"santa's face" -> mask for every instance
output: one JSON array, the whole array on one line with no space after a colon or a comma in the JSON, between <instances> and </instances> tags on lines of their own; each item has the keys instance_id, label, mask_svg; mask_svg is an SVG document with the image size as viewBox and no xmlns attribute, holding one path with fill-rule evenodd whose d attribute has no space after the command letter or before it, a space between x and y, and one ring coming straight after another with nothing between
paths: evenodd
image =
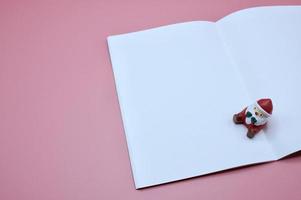
<instances>
[{"instance_id":1,"label":"santa's face","mask_svg":"<svg viewBox=\"0 0 301 200\"><path fill-rule=\"evenodd\" d=\"M251 104L253 105L248 106L246 110L246 118L245 120L246 124L252 124L257 126L265 124L267 122L268 116L263 112L261 110L256 104Z\"/></svg>"}]
</instances>

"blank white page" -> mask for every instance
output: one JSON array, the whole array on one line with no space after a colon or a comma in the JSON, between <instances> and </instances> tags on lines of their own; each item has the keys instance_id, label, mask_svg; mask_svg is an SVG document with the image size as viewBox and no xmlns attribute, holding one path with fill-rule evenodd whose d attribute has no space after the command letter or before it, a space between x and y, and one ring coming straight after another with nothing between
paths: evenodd
<instances>
[{"instance_id":1,"label":"blank white page","mask_svg":"<svg viewBox=\"0 0 301 200\"><path fill-rule=\"evenodd\" d=\"M268 161L276 158L264 134L260 134L251 140L246 137L246 127L234 125L232 118L233 114L240 111L246 104L251 102L238 74L227 55L214 23L206 22L191 22L162 27L139 32L109 37L108 42L122 115L136 188L140 188L210 173L243 165Z\"/></svg>"},{"instance_id":2,"label":"blank white page","mask_svg":"<svg viewBox=\"0 0 301 200\"><path fill-rule=\"evenodd\" d=\"M237 69L239 69L244 81L244 83L252 99L256 99L264 97L271 97L274 104L274 112L272 117L265 132L269 142L272 144L279 158L301 149L301 133L299 127L301 120L301 108L300 104L301 100L301 6L275 6L269 7L252 8L240 11L224 18L216 23L218 28L235 63Z\"/></svg>"}]
</instances>

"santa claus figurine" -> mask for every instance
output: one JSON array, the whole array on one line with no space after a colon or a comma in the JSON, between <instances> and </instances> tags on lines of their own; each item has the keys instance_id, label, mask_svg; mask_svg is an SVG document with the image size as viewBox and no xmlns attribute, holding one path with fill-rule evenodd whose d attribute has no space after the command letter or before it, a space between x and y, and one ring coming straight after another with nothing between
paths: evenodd
<instances>
[{"instance_id":1,"label":"santa claus figurine","mask_svg":"<svg viewBox=\"0 0 301 200\"><path fill-rule=\"evenodd\" d=\"M244 124L247 128L248 129L247 136L248 138L252 138L265 127L269 117L271 116L273 109L272 99L261 99L259 100L253 104L245 108L239 113L238 114L234 114L233 119L234 123L237 124Z\"/></svg>"}]
</instances>

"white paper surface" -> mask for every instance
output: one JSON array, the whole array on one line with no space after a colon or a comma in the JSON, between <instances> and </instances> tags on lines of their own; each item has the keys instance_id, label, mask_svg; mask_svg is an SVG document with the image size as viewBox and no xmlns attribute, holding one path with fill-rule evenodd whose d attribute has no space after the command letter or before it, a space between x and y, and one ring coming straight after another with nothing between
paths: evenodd
<instances>
[{"instance_id":1,"label":"white paper surface","mask_svg":"<svg viewBox=\"0 0 301 200\"><path fill-rule=\"evenodd\" d=\"M118 95L136 188L140 188L182 179L249 164L274 160L286 153L300 148L300 142L296 127L288 120L294 118L295 122L300 120L299 113L289 113L294 106L289 103L296 103L300 98L298 87L299 69L295 62L283 56L278 61L276 72L271 72L271 79L266 78L268 73L275 61L274 55L276 50L272 50L267 56L261 56L260 52L268 51L268 46L262 47L262 41L257 39L262 37L250 37L257 33L266 34L263 25L258 25L264 20L258 20L245 26L243 34L236 27L243 27L243 19L239 20L234 14L217 23L207 22L192 22L172 25L149 30L109 37L108 41ZM275 103L275 116L268 131L273 133L258 134L253 140L246 138L246 127L234 125L232 121L232 115L262 96L271 96ZM248 72L256 72L260 69L263 74L255 75L256 85L251 85L247 80ZM296 44L295 50L289 46L284 51L292 50L289 57L299 59L296 51L301 46ZM250 9L236 13L247 19L248 14L249 10L255 19L257 14ZM287 84L276 82L284 72L289 79ZM289 69L294 71L287 72L284 67L280 70L280 61L290 65ZM272 7L266 7L264 12L274 12ZM259 90L254 87L267 82L265 86ZM281 39L279 45L284 46L286 39ZM279 40L280 35L285 33L277 33L274 38ZM296 42L300 42L299 38L291 38ZM277 84L278 89L273 87L272 83ZM276 16L271 21L278 20ZM250 66L257 66L250 70ZM290 11L285 14L290 15ZM298 98L286 100L294 97Z\"/></svg>"},{"instance_id":2,"label":"white paper surface","mask_svg":"<svg viewBox=\"0 0 301 200\"><path fill-rule=\"evenodd\" d=\"M269 141L274 148L279 158L301 149L301 135L298 127L301 121L301 108L299 105L301 101L301 6L277 6L273 7L263 7L244 10L226 17L218 22L217 25L221 33L229 51L234 59L236 67L242 76L249 94L252 99L256 99L264 97L268 97L272 98L274 106L274 113L268 127L265 131Z\"/></svg>"}]
</instances>

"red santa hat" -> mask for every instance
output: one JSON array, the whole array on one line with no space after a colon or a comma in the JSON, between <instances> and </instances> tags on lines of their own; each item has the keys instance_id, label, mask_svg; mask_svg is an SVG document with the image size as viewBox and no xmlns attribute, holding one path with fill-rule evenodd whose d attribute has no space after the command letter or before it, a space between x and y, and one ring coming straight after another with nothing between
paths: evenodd
<instances>
[{"instance_id":1,"label":"red santa hat","mask_svg":"<svg viewBox=\"0 0 301 200\"><path fill-rule=\"evenodd\" d=\"M268 99L261 99L257 101L257 106L266 116L267 117L268 117L272 114L273 108L272 100L267 98Z\"/></svg>"}]
</instances>

